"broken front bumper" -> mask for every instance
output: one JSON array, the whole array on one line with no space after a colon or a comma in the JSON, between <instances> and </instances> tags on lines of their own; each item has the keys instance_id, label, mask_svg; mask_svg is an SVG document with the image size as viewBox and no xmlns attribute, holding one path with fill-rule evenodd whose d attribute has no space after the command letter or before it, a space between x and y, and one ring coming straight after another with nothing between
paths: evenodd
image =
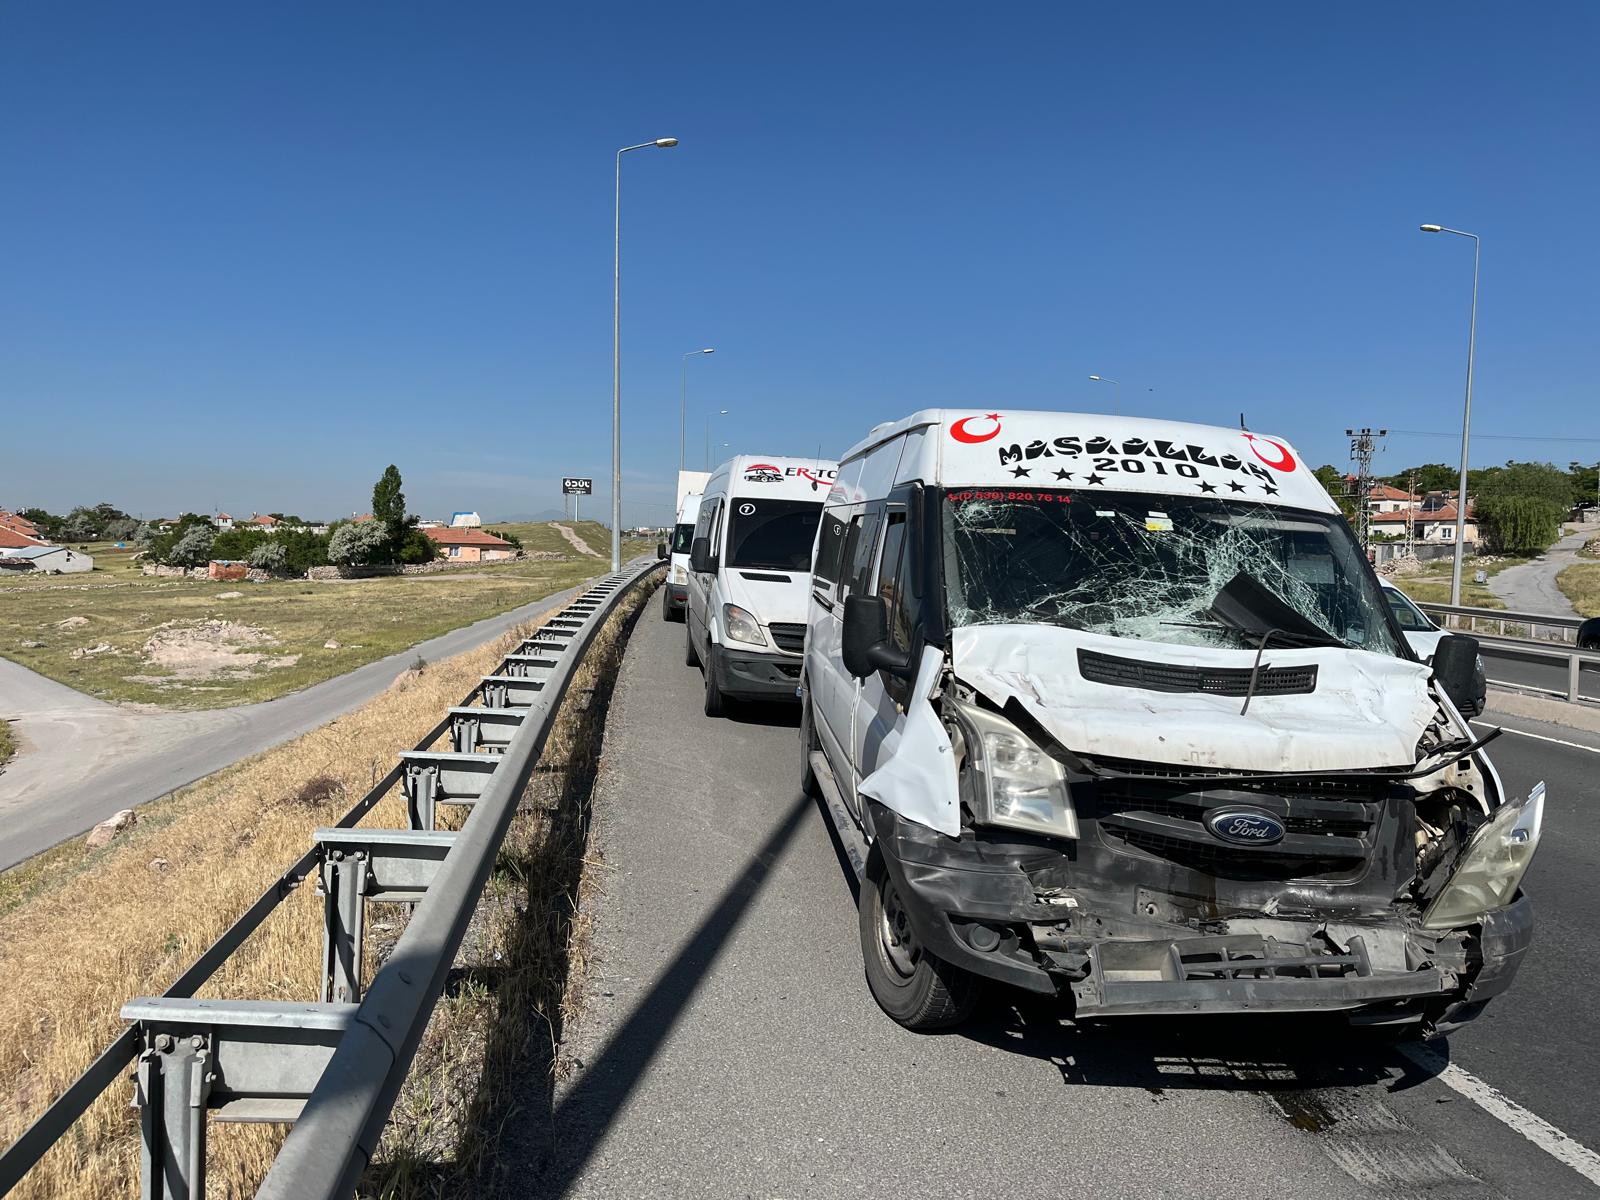
<instances>
[{"instance_id":1,"label":"broken front bumper","mask_svg":"<svg viewBox=\"0 0 1600 1200\"><path fill-rule=\"evenodd\" d=\"M1403 1022L1424 1019L1446 1025L1471 1019L1487 1000L1508 987L1532 938L1531 906L1523 896L1466 930L1424 932L1401 914L1349 919L1219 918L1196 928L1137 911L1153 894L1130 882L1124 904L1075 901L1066 887L1040 890L1039 879L1052 873L1051 859L1060 859L1062 882L1071 876L1067 852L1041 840L948 838L871 804L876 840L920 941L935 956L967 971L1036 992L1069 996L1079 1017L1258 1012L1345 1012L1361 1022Z\"/></svg>"}]
</instances>

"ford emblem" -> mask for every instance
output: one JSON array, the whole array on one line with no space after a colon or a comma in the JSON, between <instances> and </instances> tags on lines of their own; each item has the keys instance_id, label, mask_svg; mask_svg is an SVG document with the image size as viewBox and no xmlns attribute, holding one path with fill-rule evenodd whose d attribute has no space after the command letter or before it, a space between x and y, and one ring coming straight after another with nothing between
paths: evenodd
<instances>
[{"instance_id":1,"label":"ford emblem","mask_svg":"<svg viewBox=\"0 0 1600 1200\"><path fill-rule=\"evenodd\" d=\"M1212 834L1221 840L1237 844L1258 845L1270 845L1281 841L1285 834L1285 828L1281 821L1267 814L1252 810L1234 809L1219 809L1205 816L1205 824Z\"/></svg>"}]
</instances>

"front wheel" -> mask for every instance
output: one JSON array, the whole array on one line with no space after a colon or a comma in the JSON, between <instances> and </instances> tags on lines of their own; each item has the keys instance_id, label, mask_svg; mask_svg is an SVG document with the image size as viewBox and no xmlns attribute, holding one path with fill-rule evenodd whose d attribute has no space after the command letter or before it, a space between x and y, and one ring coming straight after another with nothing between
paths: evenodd
<instances>
[{"instance_id":1,"label":"front wheel","mask_svg":"<svg viewBox=\"0 0 1600 1200\"><path fill-rule=\"evenodd\" d=\"M815 770L811 762L811 754L821 747L816 734L812 705L807 695L802 704L801 723L800 727L801 769L800 776L802 791L808 797L817 798L820 794L820 788Z\"/></svg>"},{"instance_id":2,"label":"front wheel","mask_svg":"<svg viewBox=\"0 0 1600 1200\"><path fill-rule=\"evenodd\" d=\"M872 853L859 903L859 927L866 977L873 996L883 1010L901 1025L914 1031L928 1031L957 1025L970 1015L978 999L978 980L971 974L935 958L920 945L894 881L879 852Z\"/></svg>"},{"instance_id":3,"label":"front wheel","mask_svg":"<svg viewBox=\"0 0 1600 1200\"><path fill-rule=\"evenodd\" d=\"M662 615L665 622L671 623L684 619L673 607L670 596L670 589L664 586L662 590L663 599L662 608Z\"/></svg>"},{"instance_id":4,"label":"front wheel","mask_svg":"<svg viewBox=\"0 0 1600 1200\"><path fill-rule=\"evenodd\" d=\"M696 648L692 631L692 624L686 602L684 621L686 629L685 658L685 665L689 667L697 667L701 665L699 656Z\"/></svg>"},{"instance_id":5,"label":"front wheel","mask_svg":"<svg viewBox=\"0 0 1600 1200\"><path fill-rule=\"evenodd\" d=\"M704 714L709 717L721 717L725 715L728 701L719 687L713 657L708 650L703 669L705 689L704 694Z\"/></svg>"}]
</instances>

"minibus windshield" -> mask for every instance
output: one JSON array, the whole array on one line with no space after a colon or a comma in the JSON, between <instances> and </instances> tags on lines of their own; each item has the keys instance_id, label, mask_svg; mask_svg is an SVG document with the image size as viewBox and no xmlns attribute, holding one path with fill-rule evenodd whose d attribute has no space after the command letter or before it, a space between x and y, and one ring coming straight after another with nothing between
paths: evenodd
<instances>
[{"instance_id":1,"label":"minibus windshield","mask_svg":"<svg viewBox=\"0 0 1600 1200\"><path fill-rule=\"evenodd\" d=\"M1274 632L1264 620L1260 628L1218 615L1237 608L1218 604L1218 596L1239 574L1247 576L1327 635L1329 642L1403 657L1377 585L1346 525L1333 516L1254 503L1142 493L1058 490L977 489L949 489L944 495L945 572L951 620L956 625L1003 623L1052 623L1105 635L1191 645L1252 647Z\"/></svg>"},{"instance_id":2,"label":"minibus windshield","mask_svg":"<svg viewBox=\"0 0 1600 1200\"><path fill-rule=\"evenodd\" d=\"M679 524L675 526L670 549L672 554L686 554L690 552L695 526L691 524Z\"/></svg>"},{"instance_id":3,"label":"minibus windshield","mask_svg":"<svg viewBox=\"0 0 1600 1200\"><path fill-rule=\"evenodd\" d=\"M728 565L735 567L808 571L822 506L821 502L741 497L729 498Z\"/></svg>"}]
</instances>

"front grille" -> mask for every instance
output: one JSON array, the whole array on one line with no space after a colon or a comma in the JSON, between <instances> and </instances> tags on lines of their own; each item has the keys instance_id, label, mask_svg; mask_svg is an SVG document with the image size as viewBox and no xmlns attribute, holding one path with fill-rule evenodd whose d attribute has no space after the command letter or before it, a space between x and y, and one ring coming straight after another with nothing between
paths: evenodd
<instances>
[{"instance_id":1,"label":"front grille","mask_svg":"<svg viewBox=\"0 0 1600 1200\"><path fill-rule=\"evenodd\" d=\"M1318 668L1315 664L1286 667L1262 666L1251 689L1252 669L1188 666L1126 658L1078 649L1078 668L1084 679L1100 684L1172 693L1199 693L1233 697L1306 694L1315 692Z\"/></svg>"},{"instance_id":2,"label":"front grille","mask_svg":"<svg viewBox=\"0 0 1600 1200\"><path fill-rule=\"evenodd\" d=\"M803 651L807 625L796 623L770 623L768 629L774 643L779 649L791 653L799 653Z\"/></svg>"},{"instance_id":3,"label":"front grille","mask_svg":"<svg viewBox=\"0 0 1600 1200\"><path fill-rule=\"evenodd\" d=\"M1277 879L1287 877L1307 878L1345 874L1360 867L1363 860L1358 856L1336 856L1314 857L1278 855L1267 852L1243 852L1218 844L1209 844L1137 830L1107 829L1107 834L1133 848L1209 875L1233 879Z\"/></svg>"}]
</instances>

